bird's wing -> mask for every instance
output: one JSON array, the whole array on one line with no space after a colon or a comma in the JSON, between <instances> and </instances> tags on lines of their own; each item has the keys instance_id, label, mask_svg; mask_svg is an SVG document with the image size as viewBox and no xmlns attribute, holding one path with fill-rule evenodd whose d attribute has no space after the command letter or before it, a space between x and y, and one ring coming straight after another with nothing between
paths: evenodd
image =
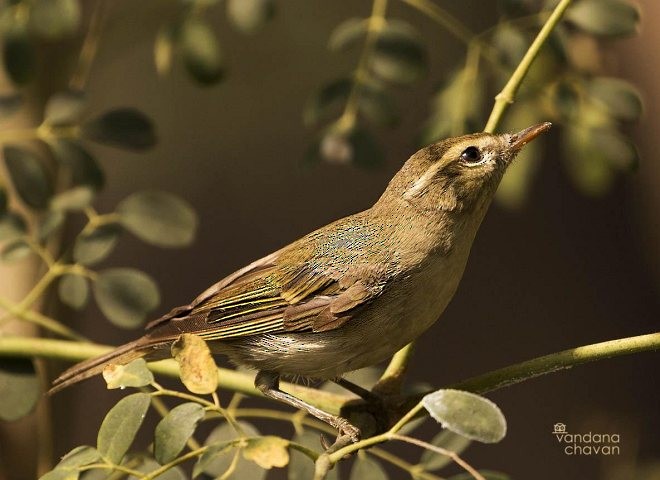
<instances>
[{"instance_id":1,"label":"bird's wing","mask_svg":"<svg viewBox=\"0 0 660 480\"><path fill-rule=\"evenodd\" d=\"M342 269L334 268L314 255L313 248L305 249L298 245L295 262L282 258L287 255L287 249L276 252L232 274L211 287L188 306L180 307L148 325L149 334L156 336L163 334L195 333L208 340L216 340L269 333L296 332L321 332L338 328L351 318L360 308L378 295L383 287L382 274L386 269L380 266L352 266Z\"/></svg>"}]
</instances>

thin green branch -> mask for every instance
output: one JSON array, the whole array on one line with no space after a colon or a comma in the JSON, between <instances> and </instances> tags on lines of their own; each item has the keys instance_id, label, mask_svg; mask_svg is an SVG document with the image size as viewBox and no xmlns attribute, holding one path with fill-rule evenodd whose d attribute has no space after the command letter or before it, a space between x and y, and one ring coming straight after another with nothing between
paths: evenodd
<instances>
[{"instance_id":1,"label":"thin green branch","mask_svg":"<svg viewBox=\"0 0 660 480\"><path fill-rule=\"evenodd\" d=\"M76 362L99 356L111 351L114 347L91 343L49 339L10 336L0 338L0 356L30 358L34 357L55 359ZM335 394L285 382L282 382L282 388L296 396L330 413L338 414L342 405L353 398L352 396ZM248 374L229 369L219 368L219 388L253 396L263 397L260 391L254 387L253 376ZM179 378L179 371L178 364L173 360L169 359L155 362L149 364L150 369L156 373L175 378Z\"/></svg>"},{"instance_id":2,"label":"thin green branch","mask_svg":"<svg viewBox=\"0 0 660 480\"><path fill-rule=\"evenodd\" d=\"M571 4L573 0L561 0L543 26L525 54L517 67L500 93L496 96L494 105L484 131L490 133L494 132L508 106L514 102L515 96L521 84L542 47L562 17L565 11Z\"/></svg>"},{"instance_id":3,"label":"thin green branch","mask_svg":"<svg viewBox=\"0 0 660 480\"><path fill-rule=\"evenodd\" d=\"M411 342L396 353L390 361L386 369L381 376L377 383L372 390L375 392L390 393L399 392L401 388L408 366L414 350L414 342Z\"/></svg>"}]
</instances>

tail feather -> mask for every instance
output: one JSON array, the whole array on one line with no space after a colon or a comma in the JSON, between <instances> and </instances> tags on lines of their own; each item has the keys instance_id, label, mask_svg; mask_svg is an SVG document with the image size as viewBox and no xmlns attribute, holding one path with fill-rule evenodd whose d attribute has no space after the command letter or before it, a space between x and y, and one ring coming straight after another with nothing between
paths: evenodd
<instances>
[{"instance_id":1,"label":"tail feather","mask_svg":"<svg viewBox=\"0 0 660 480\"><path fill-rule=\"evenodd\" d=\"M101 373L108 364L125 364L149 354L152 358L154 350L158 350L171 343L171 339L163 340L164 339L147 341L144 337L121 346L114 350L101 356L83 361L71 367L62 373L59 377L54 380L53 385L47 394L51 395L67 387Z\"/></svg>"}]
</instances>

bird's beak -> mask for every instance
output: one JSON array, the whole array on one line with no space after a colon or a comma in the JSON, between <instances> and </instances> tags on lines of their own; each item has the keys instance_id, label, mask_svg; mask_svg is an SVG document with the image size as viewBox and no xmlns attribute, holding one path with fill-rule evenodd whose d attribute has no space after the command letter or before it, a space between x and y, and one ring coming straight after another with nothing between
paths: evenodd
<instances>
[{"instance_id":1,"label":"bird's beak","mask_svg":"<svg viewBox=\"0 0 660 480\"><path fill-rule=\"evenodd\" d=\"M551 128L552 124L549 122L544 122L527 128L515 134L511 134L510 143L512 149L518 150L541 134L547 131Z\"/></svg>"}]
</instances>

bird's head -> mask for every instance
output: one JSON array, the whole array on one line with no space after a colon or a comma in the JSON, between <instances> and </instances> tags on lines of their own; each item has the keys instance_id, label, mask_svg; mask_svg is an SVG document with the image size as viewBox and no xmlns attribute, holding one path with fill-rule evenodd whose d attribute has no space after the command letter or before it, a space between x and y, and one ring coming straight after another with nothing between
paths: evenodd
<instances>
[{"instance_id":1,"label":"bird's head","mask_svg":"<svg viewBox=\"0 0 660 480\"><path fill-rule=\"evenodd\" d=\"M392 180L380 202L396 198L422 210L430 211L437 210L460 212L473 210L489 203L504 173L523 146L551 127L550 123L546 122L532 126L514 134L499 134L479 133L446 139L426 147L414 154Z\"/></svg>"}]
</instances>

